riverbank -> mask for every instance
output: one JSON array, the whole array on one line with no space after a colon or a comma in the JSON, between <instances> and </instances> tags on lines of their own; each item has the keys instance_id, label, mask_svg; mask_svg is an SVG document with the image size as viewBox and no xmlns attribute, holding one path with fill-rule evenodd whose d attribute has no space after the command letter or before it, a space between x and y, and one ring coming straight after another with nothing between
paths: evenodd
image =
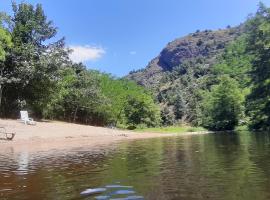
<instances>
[{"instance_id":1,"label":"riverbank","mask_svg":"<svg viewBox=\"0 0 270 200\"><path fill-rule=\"evenodd\" d=\"M0 119L0 126L5 127L8 132L12 132L17 133L12 141L8 141L3 139L3 135L0 135L1 138L0 143L0 151L8 148L12 148L12 151L21 151L25 150L30 151L45 151L53 149L59 149L74 148L78 147L87 146L90 148L95 148L109 146L110 144L122 141L131 140L152 138L163 137L169 137L182 135L184 136L198 134L204 134L209 133L205 131L185 133L178 134L176 133L161 133L145 132L141 133L130 131L113 129L98 127L75 124L62 122L51 121L43 122L39 122L34 126L30 125L26 125L16 120L6 120Z\"/></svg>"}]
</instances>

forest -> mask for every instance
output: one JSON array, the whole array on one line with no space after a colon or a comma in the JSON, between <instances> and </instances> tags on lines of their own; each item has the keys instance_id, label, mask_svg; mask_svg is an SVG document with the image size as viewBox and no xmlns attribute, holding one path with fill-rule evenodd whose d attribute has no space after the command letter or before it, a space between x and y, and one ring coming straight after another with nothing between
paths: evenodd
<instances>
[{"instance_id":1,"label":"forest","mask_svg":"<svg viewBox=\"0 0 270 200\"><path fill-rule=\"evenodd\" d=\"M143 127L153 127L175 125L186 123L196 126L202 126L208 129L218 131L235 129L238 125L247 125L250 129L269 130L270 124L270 9L261 3L256 13L248 18L246 22L239 26L242 31L236 38L229 42L225 43L223 52L217 56L217 61L209 68L202 57L191 59L184 62L166 72L160 83L172 83L170 90L157 93L154 89L145 88L142 84L126 78L117 78L112 75L89 69L81 63L75 63L70 60L69 55L71 50L66 46L64 38L55 41L57 30L52 21L48 20L40 3L35 6L27 3L13 4L13 15L1 13L0 18L0 118L17 118L20 110L26 109L35 117L101 126L110 126L133 129ZM203 46L204 41L199 41L196 46ZM167 105L173 105L171 110ZM220 44L216 48L223 48ZM202 48L212 48L208 46Z\"/></svg>"}]
</instances>

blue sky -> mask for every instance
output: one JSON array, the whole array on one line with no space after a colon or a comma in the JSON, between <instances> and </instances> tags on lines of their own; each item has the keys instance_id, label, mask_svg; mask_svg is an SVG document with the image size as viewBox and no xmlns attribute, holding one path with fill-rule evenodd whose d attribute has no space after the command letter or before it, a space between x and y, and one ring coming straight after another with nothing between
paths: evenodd
<instances>
[{"instance_id":1,"label":"blue sky","mask_svg":"<svg viewBox=\"0 0 270 200\"><path fill-rule=\"evenodd\" d=\"M24 0L32 4L41 3L49 19L59 28L58 37L65 36L67 45L75 49L72 58L76 61L83 61L89 68L96 69L118 76L126 75L130 70L144 68L150 60L159 54L166 44L174 39L193 32L197 30L225 28L228 24L234 26L244 21L250 13L255 13L259 0L152 0L68 0L64 1L56 0ZM0 0L0 11L11 12L11 1L7 0ZM265 0L264 3L269 6L270 2Z\"/></svg>"}]
</instances>

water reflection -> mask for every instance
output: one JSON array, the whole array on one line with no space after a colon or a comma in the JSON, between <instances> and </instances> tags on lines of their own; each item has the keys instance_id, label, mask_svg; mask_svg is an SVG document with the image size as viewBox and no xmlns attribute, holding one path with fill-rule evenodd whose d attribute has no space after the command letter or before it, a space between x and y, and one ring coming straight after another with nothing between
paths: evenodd
<instances>
[{"instance_id":1,"label":"water reflection","mask_svg":"<svg viewBox=\"0 0 270 200\"><path fill-rule=\"evenodd\" d=\"M151 200L206 199L251 199L270 199L270 133L258 134L251 133L227 134L217 134L161 139L140 140L133 142L123 143L115 150L90 151L87 147L65 151L40 152L36 153L22 152L17 154L10 150L6 152L0 153L0 199L66 199L147 199ZM81 192L91 188L103 188L107 190L95 195L81 195Z\"/></svg>"}]
</instances>

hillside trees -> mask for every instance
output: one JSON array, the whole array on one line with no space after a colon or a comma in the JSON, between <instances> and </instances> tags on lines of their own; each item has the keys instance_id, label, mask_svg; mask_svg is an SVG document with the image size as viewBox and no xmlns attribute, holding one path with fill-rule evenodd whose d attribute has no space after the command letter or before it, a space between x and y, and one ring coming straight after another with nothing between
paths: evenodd
<instances>
[{"instance_id":1,"label":"hillside trees","mask_svg":"<svg viewBox=\"0 0 270 200\"><path fill-rule=\"evenodd\" d=\"M250 115L251 119L251 127L255 129L269 130L270 124L270 60L270 9L266 7L261 3L257 12L256 15L249 20L247 25L248 35L247 41L248 45L247 49L254 58L252 61L252 67L250 76L252 83L251 92L247 99L248 114Z\"/></svg>"},{"instance_id":2,"label":"hillside trees","mask_svg":"<svg viewBox=\"0 0 270 200\"><path fill-rule=\"evenodd\" d=\"M211 70L210 76L213 76L213 80L214 79L219 76L226 75L227 75L236 80L241 88L244 89L248 88L250 84L250 80L251 62L253 60L253 56L248 53L247 50L247 39L248 35L247 34L243 34L242 36L238 38L234 41L227 45L224 52L219 59L219 61Z\"/></svg>"},{"instance_id":3,"label":"hillside trees","mask_svg":"<svg viewBox=\"0 0 270 200\"><path fill-rule=\"evenodd\" d=\"M200 90L205 89L206 85L206 81L204 81L205 76L209 73L209 66L200 58L188 61L187 61L176 67L169 73L164 76L163 80L166 84L166 87L162 88L157 96L158 101L163 105L162 117L163 119L163 125L171 125L174 123L184 122L189 123L195 125L199 125L199 117L200 113L199 107L201 100Z\"/></svg>"}]
</instances>

